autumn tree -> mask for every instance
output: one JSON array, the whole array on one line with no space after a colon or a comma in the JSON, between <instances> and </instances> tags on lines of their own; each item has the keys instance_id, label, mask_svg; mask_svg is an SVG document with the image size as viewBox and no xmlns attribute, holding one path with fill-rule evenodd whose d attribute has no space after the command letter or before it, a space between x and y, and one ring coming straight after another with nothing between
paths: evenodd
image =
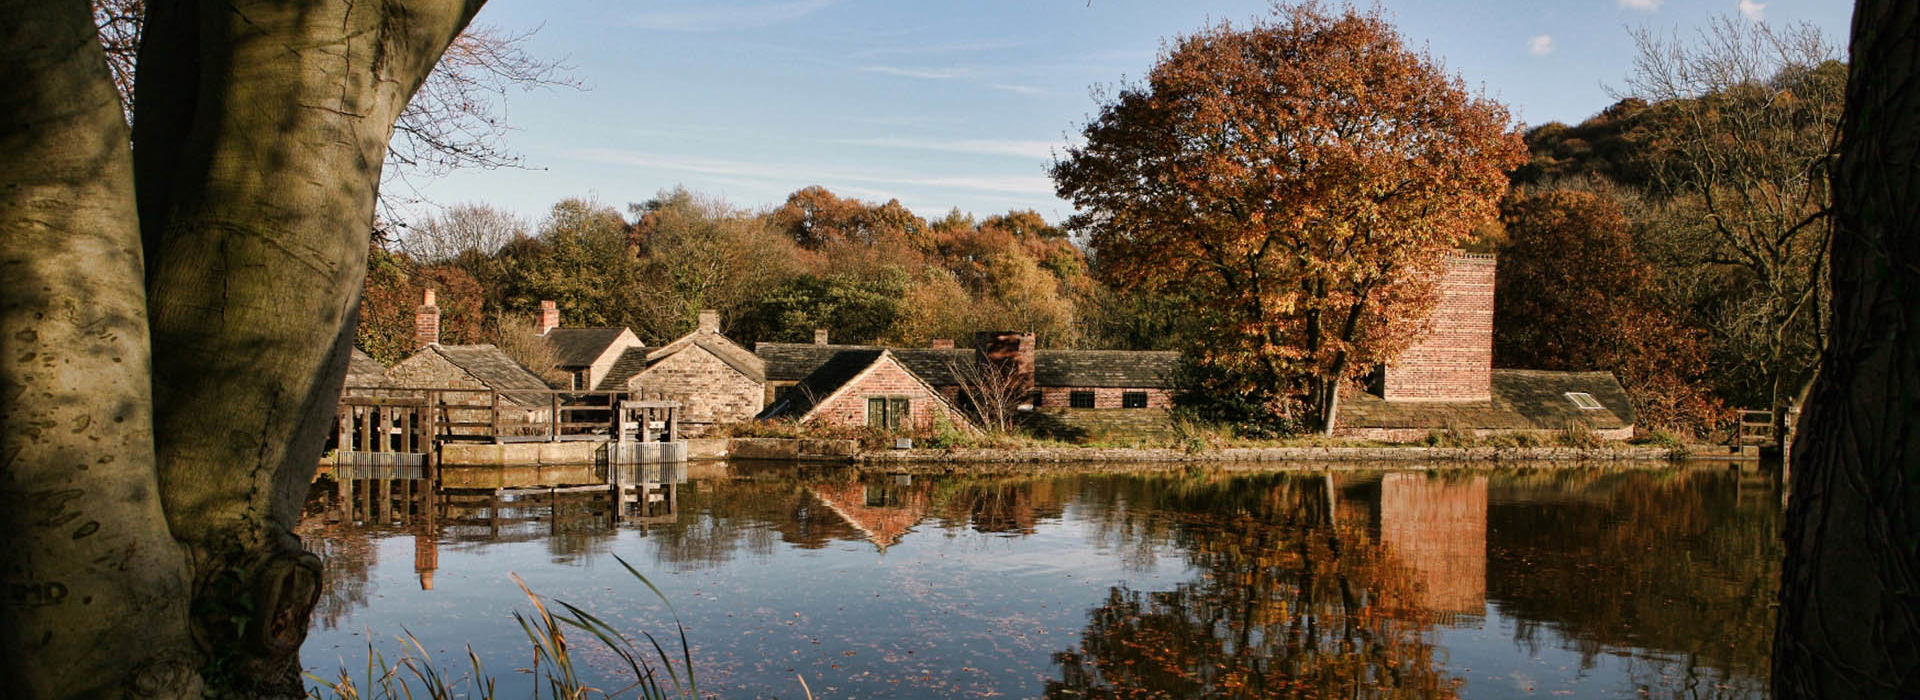
<instances>
[{"instance_id":1,"label":"autumn tree","mask_svg":"<svg viewBox=\"0 0 1920 700\"><path fill-rule=\"evenodd\" d=\"M1378 11L1330 10L1312 2L1282 9L1242 30L1226 23L1173 41L1141 84L1122 88L1084 129L1086 140L1052 168L1057 191L1079 210L1069 225L1085 234L1107 282L1121 289L1183 289L1206 328L1207 344L1190 349L1199 364L1222 370L1211 392L1255 395L1267 416L1283 413L1300 396L1312 422L1330 431L1343 382L1391 358L1412 339L1414 318L1430 306L1432 282L1446 254L1489 218L1506 186L1505 171L1523 162L1523 145L1503 106L1473 94L1429 57L1408 48Z\"/></svg>"},{"instance_id":2,"label":"autumn tree","mask_svg":"<svg viewBox=\"0 0 1920 700\"><path fill-rule=\"evenodd\" d=\"M1634 35L1639 50L1628 87L1648 103L1651 183L1668 200L1665 237L1675 259L1668 266L1697 277L1690 283L1703 291L1722 366L1752 368L1753 379L1723 387L1736 397L1764 401L1784 433L1787 406L1795 401L1811 378L1826 326L1822 315L1830 196L1827 163L1832 154L1847 70L1817 29L1804 25L1777 29L1740 18L1720 16L1689 41L1641 30Z\"/></svg>"},{"instance_id":3,"label":"autumn tree","mask_svg":"<svg viewBox=\"0 0 1920 700\"><path fill-rule=\"evenodd\" d=\"M1709 350L1703 331L1685 325L1655 294L1662 287L1661 272L1637 252L1621 205L1610 195L1580 191L1551 191L1510 197L1502 208L1505 237L1496 284L1494 351L1497 366L1555 370L1606 370L1615 374L1629 393L1641 425L1701 432L1715 427L1724 417L1722 403L1703 388Z\"/></svg>"},{"instance_id":4,"label":"autumn tree","mask_svg":"<svg viewBox=\"0 0 1920 700\"><path fill-rule=\"evenodd\" d=\"M642 256L640 294L647 323L639 331L663 343L694 328L700 310L715 309L727 320L745 315L762 293L792 276L799 252L796 244L769 225L764 219L735 208L720 199L677 188L661 192L646 202L629 206L636 219L633 236Z\"/></svg>"},{"instance_id":5,"label":"autumn tree","mask_svg":"<svg viewBox=\"0 0 1920 700\"><path fill-rule=\"evenodd\" d=\"M1912 89L1920 68L1920 4L1898 0L1861 0L1854 8L1849 79L1833 177L1832 333L1792 451L1791 496L1787 513L1786 550L1773 655L1773 693L1782 700L1920 697L1920 548L1920 384L1920 185L1920 93Z\"/></svg>"},{"instance_id":6,"label":"autumn tree","mask_svg":"<svg viewBox=\"0 0 1920 700\"><path fill-rule=\"evenodd\" d=\"M477 0L234 2L151 1L144 16L130 129L87 3L0 1L0 164L9 178L0 195L0 418L0 525L0 584L10 596L0 614L0 672L10 697L299 697L298 654L319 588L320 564L291 533L341 389L387 143L410 98L482 3Z\"/></svg>"}]
</instances>

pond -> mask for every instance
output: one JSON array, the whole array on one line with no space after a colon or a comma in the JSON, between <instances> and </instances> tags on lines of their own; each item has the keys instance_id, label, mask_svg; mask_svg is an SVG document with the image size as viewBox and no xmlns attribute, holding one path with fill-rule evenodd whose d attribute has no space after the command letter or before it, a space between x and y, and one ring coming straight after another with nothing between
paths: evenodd
<instances>
[{"instance_id":1,"label":"pond","mask_svg":"<svg viewBox=\"0 0 1920 700\"><path fill-rule=\"evenodd\" d=\"M370 646L393 658L410 632L441 665L460 674L470 645L509 698L532 694L529 643L511 613L531 610L512 573L545 599L575 604L634 636L649 633L678 653L675 619L684 629L701 692L728 698L1032 697L1765 698L1782 517L1777 485L1764 474L1723 468L1250 471L1223 469L990 476L871 474L787 466L668 465L625 475L641 487L617 506L607 490L427 492L405 479L316 483L301 535L326 560L328 579L302 659L314 674L363 673ZM621 686L618 659L577 634L584 673ZM672 607L630 575L615 556L645 573ZM528 484L565 481L549 471L506 476Z\"/></svg>"}]
</instances>

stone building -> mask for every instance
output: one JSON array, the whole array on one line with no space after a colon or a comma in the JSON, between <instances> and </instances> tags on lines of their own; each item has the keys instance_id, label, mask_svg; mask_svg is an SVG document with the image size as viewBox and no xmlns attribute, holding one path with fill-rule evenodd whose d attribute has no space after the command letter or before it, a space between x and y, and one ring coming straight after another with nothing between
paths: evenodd
<instances>
[{"instance_id":1,"label":"stone building","mask_svg":"<svg viewBox=\"0 0 1920 700\"><path fill-rule=\"evenodd\" d=\"M680 424L684 434L700 436L717 424L750 420L764 408L765 365L762 359L719 333L718 314L712 311L702 311L695 331L658 348L626 347L596 388L602 391L629 391L635 398L672 400L681 403Z\"/></svg>"},{"instance_id":2,"label":"stone building","mask_svg":"<svg viewBox=\"0 0 1920 700\"><path fill-rule=\"evenodd\" d=\"M551 416L551 386L492 344L443 346L437 342L439 313L432 290L428 290L416 314L416 340L420 350L385 371L390 387L408 389L451 389L468 391L443 393L442 403L473 407L468 413L485 406L491 412L495 393L500 397L503 421L510 423L546 422Z\"/></svg>"},{"instance_id":3,"label":"stone building","mask_svg":"<svg viewBox=\"0 0 1920 700\"><path fill-rule=\"evenodd\" d=\"M783 393L782 397L759 415L763 418L792 418L799 422L846 426L867 426L889 430L926 432L945 423L961 430L972 430L972 424L945 395L903 364L890 349L838 349L825 361Z\"/></svg>"},{"instance_id":4,"label":"stone building","mask_svg":"<svg viewBox=\"0 0 1920 700\"><path fill-rule=\"evenodd\" d=\"M1416 442L1439 430L1456 431L1477 436L1518 433L1556 434L1570 430L1589 430L1602 439L1624 440L1632 437L1635 413L1624 389L1610 373L1496 369L1491 361L1496 263L1494 256L1459 253L1449 257L1439 282L1439 298L1426 333L1418 342L1383 369L1370 392L1351 388L1342 392L1335 432L1338 436L1394 442Z\"/></svg>"},{"instance_id":5,"label":"stone building","mask_svg":"<svg viewBox=\"0 0 1920 700\"><path fill-rule=\"evenodd\" d=\"M376 359L357 348L353 348L350 352L348 369L343 387L343 394L350 395L366 393L370 390L374 390L391 387L392 383L386 374L388 369Z\"/></svg>"},{"instance_id":6,"label":"stone building","mask_svg":"<svg viewBox=\"0 0 1920 700\"><path fill-rule=\"evenodd\" d=\"M559 313L554 301L543 301L536 330L553 349L556 357L555 382L565 388L587 392L601 385L617 361L630 349L644 347L644 343L627 327L566 328L561 326Z\"/></svg>"}]
</instances>

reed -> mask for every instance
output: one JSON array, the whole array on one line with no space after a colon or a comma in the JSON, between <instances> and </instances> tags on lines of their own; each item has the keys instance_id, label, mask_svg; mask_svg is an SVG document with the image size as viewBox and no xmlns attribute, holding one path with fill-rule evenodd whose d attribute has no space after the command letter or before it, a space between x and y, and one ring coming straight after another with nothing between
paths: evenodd
<instances>
[{"instance_id":1,"label":"reed","mask_svg":"<svg viewBox=\"0 0 1920 700\"><path fill-rule=\"evenodd\" d=\"M659 598L673 615L679 649L677 661L651 632L641 631L638 639L623 633L589 611L563 601L547 601L531 590L517 574L511 575L530 603L532 611L515 610L513 616L530 643L532 662L517 671L535 676L534 697L558 700L591 700L632 697L647 700L698 697L698 690L685 631L671 603L649 579L616 554L615 558L633 577ZM308 696L317 700L393 700L421 698L432 700L494 700L499 687L471 646L467 646L468 669L458 677L440 667L410 630L395 638L400 648L398 657L391 661L370 643L366 665L358 678L344 667L331 679L310 673L306 676L313 684ZM583 632L620 659L625 686L601 689L576 663L570 632Z\"/></svg>"}]
</instances>

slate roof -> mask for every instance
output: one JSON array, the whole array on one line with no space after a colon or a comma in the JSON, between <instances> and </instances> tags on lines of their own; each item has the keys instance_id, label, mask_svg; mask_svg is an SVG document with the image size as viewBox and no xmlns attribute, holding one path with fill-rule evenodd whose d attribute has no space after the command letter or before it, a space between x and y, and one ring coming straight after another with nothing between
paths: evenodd
<instances>
[{"instance_id":1,"label":"slate roof","mask_svg":"<svg viewBox=\"0 0 1920 700\"><path fill-rule=\"evenodd\" d=\"M552 387L493 345L479 344L475 345L435 345L430 347L444 358L514 403L531 407L548 405L550 401L547 393Z\"/></svg>"},{"instance_id":2,"label":"slate roof","mask_svg":"<svg viewBox=\"0 0 1920 700\"><path fill-rule=\"evenodd\" d=\"M1035 354L1035 385L1041 387L1160 388L1172 389L1180 354L1170 351L1076 350L1038 350Z\"/></svg>"},{"instance_id":3,"label":"slate roof","mask_svg":"<svg viewBox=\"0 0 1920 700\"><path fill-rule=\"evenodd\" d=\"M758 417L764 419L785 416L801 417L807 415L820 401L824 400L879 359L886 351L881 349L853 346L804 346L814 348L827 348L824 359L780 399L762 411ZM823 353L814 350L809 357Z\"/></svg>"},{"instance_id":4,"label":"slate roof","mask_svg":"<svg viewBox=\"0 0 1920 700\"><path fill-rule=\"evenodd\" d=\"M1092 387L1171 388L1180 353L1162 351L1073 350L1037 350L1035 354L1035 383L1037 387ZM754 351L766 364L766 380L780 382L799 381L842 352L853 351L879 352L880 346L760 343ZM895 348L890 351L911 371L932 386L954 386L960 383L954 375L953 368L976 362L974 349Z\"/></svg>"},{"instance_id":5,"label":"slate roof","mask_svg":"<svg viewBox=\"0 0 1920 700\"><path fill-rule=\"evenodd\" d=\"M386 375L387 368L374 358L357 348L352 348L350 354L349 364L344 385L348 388L377 387L390 387L394 383Z\"/></svg>"},{"instance_id":6,"label":"slate roof","mask_svg":"<svg viewBox=\"0 0 1920 700\"><path fill-rule=\"evenodd\" d=\"M597 360L627 329L622 328L551 328L544 337L555 350L558 367L571 370L587 367Z\"/></svg>"},{"instance_id":7,"label":"slate roof","mask_svg":"<svg viewBox=\"0 0 1920 700\"><path fill-rule=\"evenodd\" d=\"M719 334L706 331L696 331L657 348L629 348L617 359L597 388L603 391L620 391L632 377L690 347L700 347L754 382L764 382L767 378L766 363L758 356Z\"/></svg>"},{"instance_id":8,"label":"slate roof","mask_svg":"<svg viewBox=\"0 0 1920 700\"><path fill-rule=\"evenodd\" d=\"M1397 428L1519 430L1560 430L1579 420L1595 430L1630 428L1636 419L1628 395L1609 372L1562 372L1531 370L1493 369L1490 402L1388 402L1374 394L1358 391L1344 391L1337 421L1340 428ZM1602 405L1603 409L1581 409L1564 395L1569 392L1588 393Z\"/></svg>"}]
</instances>

